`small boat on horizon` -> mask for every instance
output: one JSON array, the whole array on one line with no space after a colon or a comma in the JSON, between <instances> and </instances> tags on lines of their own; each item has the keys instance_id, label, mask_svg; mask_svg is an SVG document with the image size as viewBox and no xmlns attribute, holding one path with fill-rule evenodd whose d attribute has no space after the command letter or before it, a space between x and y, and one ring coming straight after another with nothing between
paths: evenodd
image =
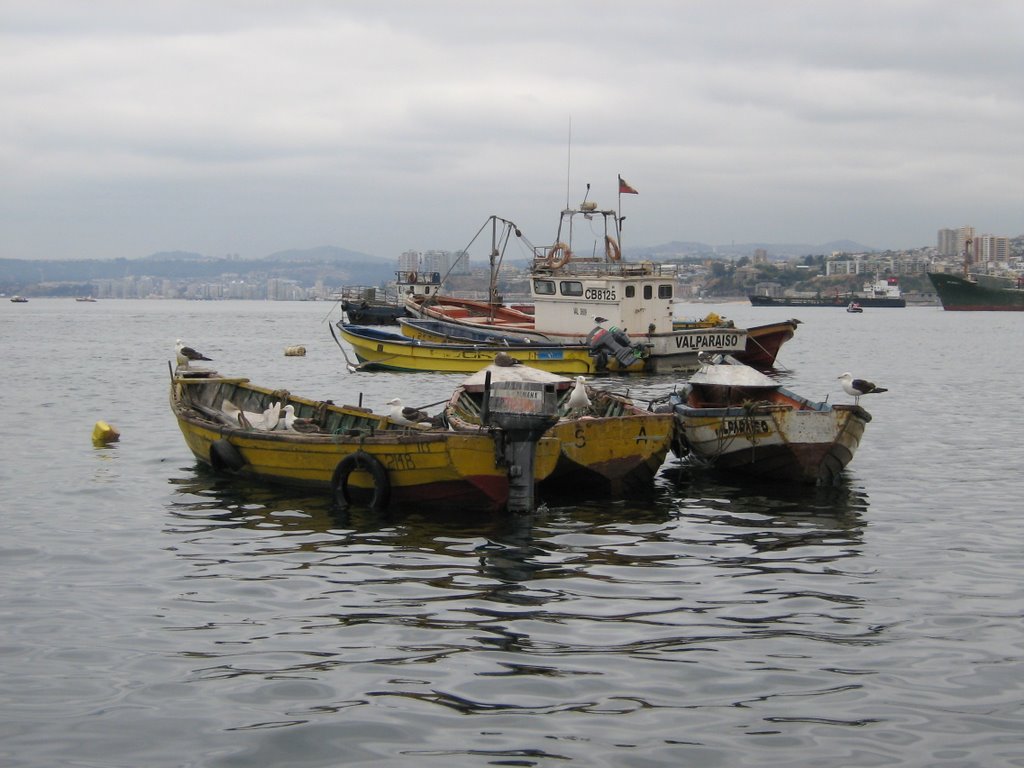
<instances>
[{"instance_id":1,"label":"small boat on horizon","mask_svg":"<svg viewBox=\"0 0 1024 768\"><path fill-rule=\"evenodd\" d=\"M863 307L857 302L851 302L847 305L846 310L849 313L863 313Z\"/></svg>"},{"instance_id":2,"label":"small boat on horizon","mask_svg":"<svg viewBox=\"0 0 1024 768\"><path fill-rule=\"evenodd\" d=\"M18 295L13 295L10 300L13 303L28 303L28 299L22 296Z\"/></svg>"}]
</instances>

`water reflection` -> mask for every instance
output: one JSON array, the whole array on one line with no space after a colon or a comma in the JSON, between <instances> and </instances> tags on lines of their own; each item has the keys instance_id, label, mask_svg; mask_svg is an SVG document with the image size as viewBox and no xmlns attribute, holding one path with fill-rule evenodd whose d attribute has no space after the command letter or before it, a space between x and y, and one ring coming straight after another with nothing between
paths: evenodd
<instances>
[{"instance_id":1,"label":"water reflection","mask_svg":"<svg viewBox=\"0 0 1024 768\"><path fill-rule=\"evenodd\" d=\"M175 552L195 568L186 578L200 583L182 599L207 603L245 602L254 629L249 637L236 621L223 632L232 638L230 652L208 645L188 653L221 661L194 671L200 678L305 674L358 664L442 665L455 677L551 677L566 673L560 659L573 659L574 674L598 674L587 659L602 656L601 670L615 658L677 661L757 638L782 637L793 643L871 644L882 630L863 623L862 573L855 564L861 551L867 495L851 483L824 489L735 486L668 467L649 500L542 507L531 516L417 513L381 515L354 508L341 520L323 496L297 497L284 490L241 486L200 470L173 480L178 493L166 533L176 538ZM382 692L477 711L512 706L503 703L469 704L432 689L430 693ZM280 643L289 649L277 665L246 657L245 649ZM494 651L502 656L462 671L452 658ZM200 611L202 620L189 628L219 633L222 625Z\"/></svg>"},{"instance_id":2,"label":"water reflection","mask_svg":"<svg viewBox=\"0 0 1024 768\"><path fill-rule=\"evenodd\" d=\"M723 482L722 478L672 462L664 467L650 495L641 499L593 501L571 505L544 504L532 515L487 514L456 509L379 513L357 506L341 513L324 494L297 495L294 490L241 483L198 466L171 480L177 493L170 509L176 524L171 531L194 534L231 527L287 534L329 534L319 543L334 544L348 535L385 537L389 547L466 553L456 542L470 542L483 574L513 583L578 571L583 561L594 564L637 563L659 559L659 546L671 542L724 548L741 544L748 548L743 557L755 562L760 556L813 547L818 561L858 554L869 502L865 490L846 479L838 486L818 487Z\"/></svg>"}]
</instances>

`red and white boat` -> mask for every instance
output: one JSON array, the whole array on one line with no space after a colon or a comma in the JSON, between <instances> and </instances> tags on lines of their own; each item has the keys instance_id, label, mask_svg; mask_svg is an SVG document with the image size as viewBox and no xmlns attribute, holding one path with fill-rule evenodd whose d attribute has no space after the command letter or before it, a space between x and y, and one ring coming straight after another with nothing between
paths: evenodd
<instances>
[{"instance_id":1,"label":"red and white boat","mask_svg":"<svg viewBox=\"0 0 1024 768\"><path fill-rule=\"evenodd\" d=\"M747 345L748 330L729 325L679 328L673 326L673 307L676 283L674 270L647 261L631 263L621 259L620 233L621 217L613 210L599 209L596 203L584 201L579 207L563 209L554 244L540 247L527 243L514 223L493 215L489 220L491 233L491 284L489 301L476 301L435 294L429 297L407 296L405 309L415 317L432 318L495 331L545 343L585 344L597 325L611 333L624 333L647 348L648 369L653 372L691 371L698 367L697 355L702 352L728 354L744 353ZM524 240L533 257L530 266L530 289L534 312L530 314L505 306L496 290L496 273L503 255L498 246L506 247L513 237Z\"/></svg>"}]
</instances>

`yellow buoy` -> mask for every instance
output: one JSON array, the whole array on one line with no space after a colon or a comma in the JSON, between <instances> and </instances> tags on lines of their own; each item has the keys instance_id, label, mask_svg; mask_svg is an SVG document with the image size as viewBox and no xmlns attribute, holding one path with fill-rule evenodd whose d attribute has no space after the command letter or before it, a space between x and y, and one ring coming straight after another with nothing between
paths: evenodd
<instances>
[{"instance_id":1,"label":"yellow buoy","mask_svg":"<svg viewBox=\"0 0 1024 768\"><path fill-rule=\"evenodd\" d=\"M119 432L116 428L104 421L98 421L94 426L92 433L92 440L95 445L104 445L118 440L120 436Z\"/></svg>"},{"instance_id":2,"label":"yellow buoy","mask_svg":"<svg viewBox=\"0 0 1024 768\"><path fill-rule=\"evenodd\" d=\"M305 356L306 350L304 346L290 346L285 349L285 356Z\"/></svg>"}]
</instances>

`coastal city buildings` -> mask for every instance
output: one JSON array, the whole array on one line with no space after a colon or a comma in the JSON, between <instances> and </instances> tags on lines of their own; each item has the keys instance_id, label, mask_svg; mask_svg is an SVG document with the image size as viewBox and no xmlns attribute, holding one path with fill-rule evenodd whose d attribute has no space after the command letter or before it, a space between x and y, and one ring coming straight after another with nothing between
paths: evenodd
<instances>
[{"instance_id":1,"label":"coastal city buildings","mask_svg":"<svg viewBox=\"0 0 1024 768\"><path fill-rule=\"evenodd\" d=\"M72 277L55 261L44 269L33 261L17 280L0 273L0 292L33 296L91 296L102 299L270 300L275 301L332 300L345 288L360 285L381 287L394 280L395 272L439 273L451 293L486 295L488 276L485 264L473 265L467 253L443 250L404 251L389 266L384 260L373 260L380 266L364 267L363 276L354 280L354 264L311 260L242 262L238 259L207 259L183 268L180 262L163 262L163 269L192 276L170 277L128 273L158 268L161 262L118 260L117 267L123 277ZM772 254L770 246L707 250L694 243L679 249L663 245L633 258L674 266L678 299L745 294L749 288L769 294L783 292L805 281L854 279L862 281L877 275L899 275L902 283L927 285L926 272L960 272L967 243L971 244L972 270L996 274L1023 275L1024 238L977 233L973 226L938 230L937 246L898 251L835 252L823 255ZM509 297L529 294L527 264L503 264L500 289ZM803 290L819 290L821 286L810 283ZM220 275L212 264L226 268ZM199 277L199 268L205 268L207 276Z\"/></svg>"}]
</instances>

